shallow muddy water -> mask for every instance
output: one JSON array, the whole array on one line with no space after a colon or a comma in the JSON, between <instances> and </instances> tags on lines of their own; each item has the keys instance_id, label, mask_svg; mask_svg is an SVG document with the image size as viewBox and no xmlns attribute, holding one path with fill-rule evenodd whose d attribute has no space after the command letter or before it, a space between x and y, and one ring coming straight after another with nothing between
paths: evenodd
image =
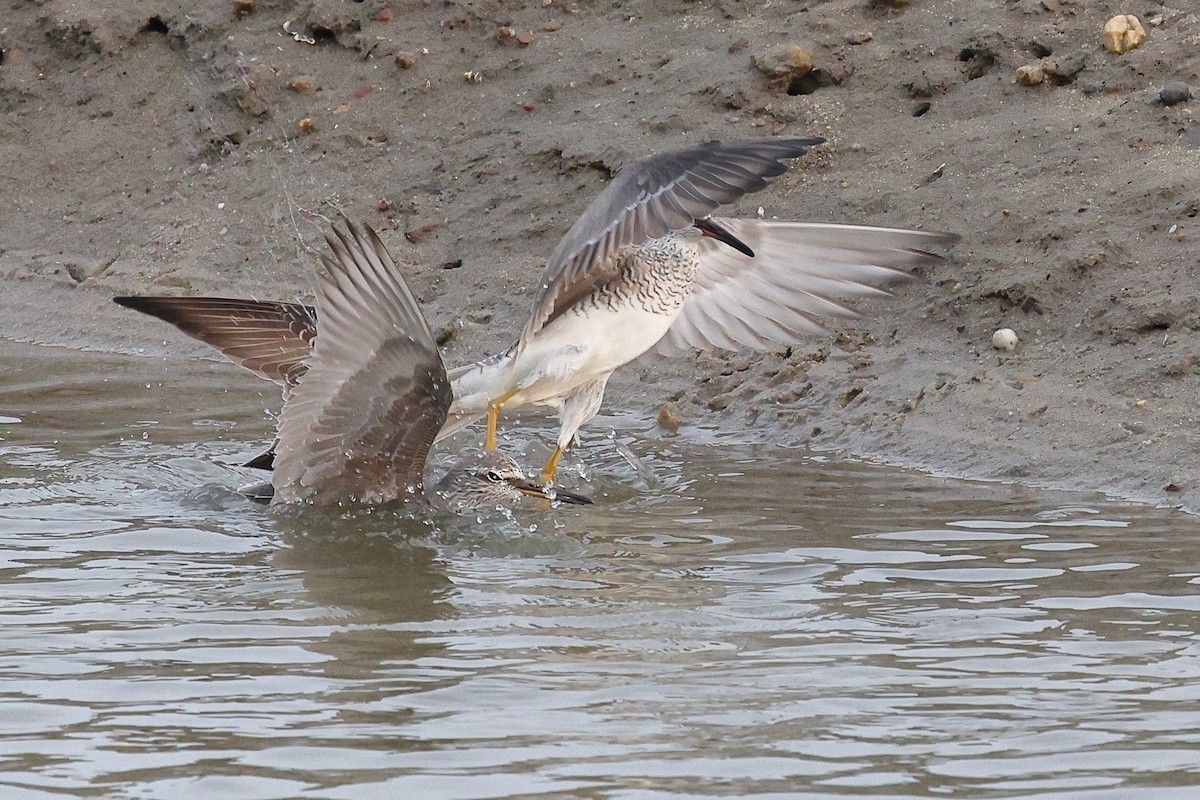
<instances>
[{"instance_id":1,"label":"shallow muddy water","mask_svg":"<svg viewBox=\"0 0 1200 800\"><path fill-rule=\"evenodd\" d=\"M277 392L227 364L96 354L0 342L0 798L447 798L924 797L1185 798L1200 784L1200 555L1192 517L1080 495L947 480L697 434L667 439L640 419L597 418L562 482L596 497L595 507L429 519L390 512L352 515L262 509L231 491L256 476L235 466L269 438ZM506 428L531 465L543 458L552 424L534 415Z\"/></svg>"}]
</instances>

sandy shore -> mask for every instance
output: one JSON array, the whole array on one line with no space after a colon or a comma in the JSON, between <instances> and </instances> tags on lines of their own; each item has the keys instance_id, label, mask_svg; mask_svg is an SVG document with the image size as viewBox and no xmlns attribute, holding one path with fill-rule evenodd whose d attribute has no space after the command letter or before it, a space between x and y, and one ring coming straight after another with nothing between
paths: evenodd
<instances>
[{"instance_id":1,"label":"sandy shore","mask_svg":"<svg viewBox=\"0 0 1200 800\"><path fill-rule=\"evenodd\" d=\"M616 376L606 402L652 415L670 401L683 427L700 420L759 437L966 476L1096 490L1190 508L1200 507L1200 130L1186 85L1200 92L1200 12L1185 3L1170 5L1060 0L915 0L901 8L868 0L817 2L316 2L108 2L51 2L9 7L0 32L0 337L104 349L197 355L203 350L107 302L119 293L215 294L277 299L309 298L314 258L328 221L341 211L377 227L407 271L452 364L480 357L517 335L545 254L616 169L648 155L708 140L795 133L830 139L774 185L732 209L740 214L949 230L964 237L946 262L892 300L864 305L862 323L788 351L643 358ZM817 71L805 81L771 81L752 65L755 57L788 42L810 51ZM1124 55L1105 51L1100 32L1110 15L1139 12L1149 38ZM1052 58L1058 72L1037 86L1016 82L1017 68ZM1011 326L1022 340L1013 354L993 350L990 335Z\"/></svg>"}]
</instances>

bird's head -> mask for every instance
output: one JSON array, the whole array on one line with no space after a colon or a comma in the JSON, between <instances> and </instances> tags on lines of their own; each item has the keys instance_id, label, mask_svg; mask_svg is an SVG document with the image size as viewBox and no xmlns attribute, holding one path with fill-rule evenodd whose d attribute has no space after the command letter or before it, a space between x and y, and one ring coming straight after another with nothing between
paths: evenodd
<instances>
[{"instance_id":1,"label":"bird's head","mask_svg":"<svg viewBox=\"0 0 1200 800\"><path fill-rule=\"evenodd\" d=\"M574 505L589 505L594 502L585 496L557 489L529 480L516 460L496 451L486 451L460 459L438 484L436 491L448 505L461 508L470 507L491 507L499 505L509 505L523 497L531 497Z\"/></svg>"}]
</instances>

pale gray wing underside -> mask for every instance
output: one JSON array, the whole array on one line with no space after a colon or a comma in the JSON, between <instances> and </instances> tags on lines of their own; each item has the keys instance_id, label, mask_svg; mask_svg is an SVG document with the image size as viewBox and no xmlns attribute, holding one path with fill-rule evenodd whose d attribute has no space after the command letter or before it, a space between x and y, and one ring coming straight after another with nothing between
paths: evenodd
<instances>
[{"instance_id":1,"label":"pale gray wing underside","mask_svg":"<svg viewBox=\"0 0 1200 800\"><path fill-rule=\"evenodd\" d=\"M610 270L612 257L627 245L635 245L687 227L719 207L765 187L769 181L787 170L786 160L803 155L809 147L823 143L819 138L774 138L722 144L711 143L687 150L656 156L622 169L611 183L595 198L555 248L548 261L534 299L531 316L521 335L518 347L584 295Z\"/></svg>"},{"instance_id":2,"label":"pale gray wing underside","mask_svg":"<svg viewBox=\"0 0 1200 800\"><path fill-rule=\"evenodd\" d=\"M334 258L321 255L325 270L319 277L316 308L321 327L306 371L281 411L273 482L276 502L307 500L322 503L351 502L383 502L420 491L428 451L452 404L450 384L431 331L397 267L373 229L349 224L348 235L335 228L336 238L327 236Z\"/></svg>"},{"instance_id":3,"label":"pale gray wing underside","mask_svg":"<svg viewBox=\"0 0 1200 800\"><path fill-rule=\"evenodd\" d=\"M701 266L692 294L678 318L658 345L660 352L687 348L736 350L742 348L764 349L797 343L804 335L826 333L823 321L858 318L855 311L843 304L848 300L889 295L889 288L914 277L912 270L944 260L942 256L928 252L926 248L951 246L959 237L951 234L862 226L718 218L711 220L743 242L755 253L753 259L709 237L699 240Z\"/></svg>"}]
</instances>

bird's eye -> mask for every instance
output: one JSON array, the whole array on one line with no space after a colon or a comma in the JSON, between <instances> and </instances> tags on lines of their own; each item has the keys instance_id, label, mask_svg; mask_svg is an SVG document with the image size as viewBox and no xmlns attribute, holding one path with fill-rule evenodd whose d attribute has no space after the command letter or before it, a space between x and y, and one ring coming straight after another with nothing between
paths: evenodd
<instances>
[{"instance_id":1,"label":"bird's eye","mask_svg":"<svg viewBox=\"0 0 1200 800\"><path fill-rule=\"evenodd\" d=\"M487 470L484 474L485 478L490 482L495 483L499 483L502 479L500 475L496 471L492 470Z\"/></svg>"}]
</instances>

